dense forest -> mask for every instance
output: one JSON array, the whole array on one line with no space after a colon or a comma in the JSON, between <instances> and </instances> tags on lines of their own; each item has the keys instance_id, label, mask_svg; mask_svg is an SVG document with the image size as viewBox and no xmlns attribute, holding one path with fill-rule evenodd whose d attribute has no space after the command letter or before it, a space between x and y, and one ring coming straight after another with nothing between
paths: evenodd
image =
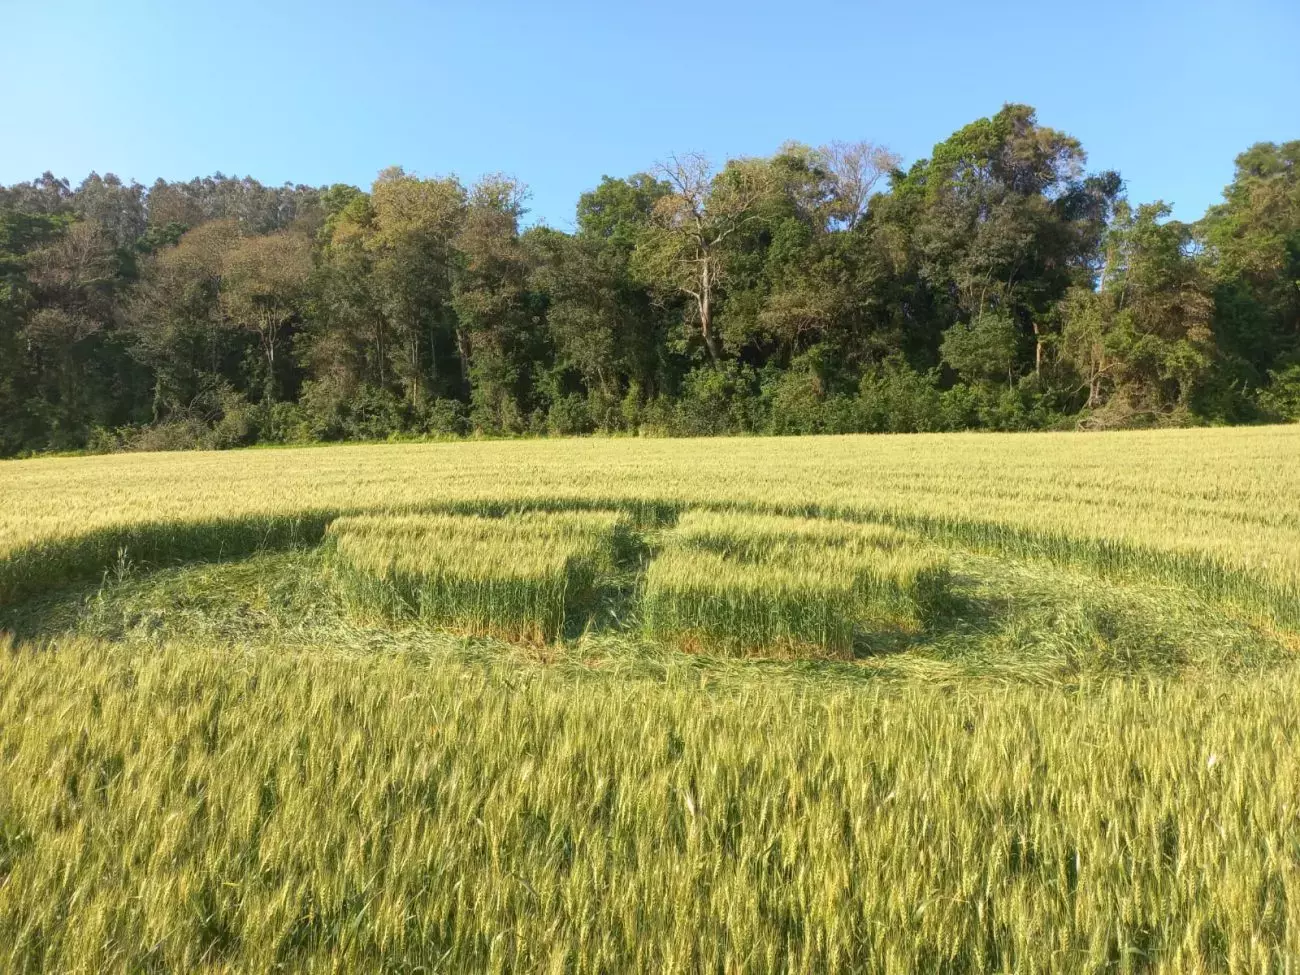
<instances>
[{"instance_id":1,"label":"dense forest","mask_svg":"<svg viewBox=\"0 0 1300 975\"><path fill-rule=\"evenodd\" d=\"M1013 105L963 128L905 170L896 155L873 143L785 144L772 157L732 159L718 169L697 154L672 157L645 173L603 180L578 201L574 233L525 224L527 187L502 174L472 184L386 169L370 188L278 186L222 176L144 186L93 173L77 186L51 175L0 189L0 456L47 450L166 449L398 436L616 432L680 435L1124 426L1300 420L1300 142L1257 144L1243 153L1222 201L1193 224L1172 220L1164 203L1128 201L1118 172L1089 172L1078 140L1039 123L1032 107Z\"/></svg>"}]
</instances>

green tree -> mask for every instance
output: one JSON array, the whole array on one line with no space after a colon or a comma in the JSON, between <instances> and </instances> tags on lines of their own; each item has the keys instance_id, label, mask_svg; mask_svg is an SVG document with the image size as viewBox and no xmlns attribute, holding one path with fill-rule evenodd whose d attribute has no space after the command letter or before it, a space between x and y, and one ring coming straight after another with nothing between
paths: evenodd
<instances>
[{"instance_id":1,"label":"green tree","mask_svg":"<svg viewBox=\"0 0 1300 975\"><path fill-rule=\"evenodd\" d=\"M67 216L28 212L9 205L0 205L0 456L14 453L28 446L41 446L49 434L28 409L35 378L32 373L33 363L24 329L26 318L39 304L40 299L35 285L28 273L28 255L39 251L56 239L67 223Z\"/></svg>"},{"instance_id":2,"label":"green tree","mask_svg":"<svg viewBox=\"0 0 1300 975\"><path fill-rule=\"evenodd\" d=\"M72 205L80 218L98 224L109 240L118 248L131 248L140 240L147 228L144 200L144 188L137 183L127 185L111 173L101 177L94 172L77 187L71 198Z\"/></svg>"},{"instance_id":3,"label":"green tree","mask_svg":"<svg viewBox=\"0 0 1300 975\"><path fill-rule=\"evenodd\" d=\"M1009 386L1014 385L1020 335L1016 324L1009 315L1002 313L986 312L976 316L972 321L956 323L944 333L941 345L942 361L959 373L962 378L979 382L989 382L1005 379Z\"/></svg>"},{"instance_id":4,"label":"green tree","mask_svg":"<svg viewBox=\"0 0 1300 975\"><path fill-rule=\"evenodd\" d=\"M1109 211L1122 186L1117 173L1084 176L1086 155L1079 141L1065 134L1038 124L1033 108L1009 103L997 114L968 125L934 148L931 158L916 163L905 176L898 177L883 217L894 226L921 286L929 292L935 336L953 324L994 311L1012 319L1031 340L1033 370L1043 372L1053 306L1072 287L1090 283Z\"/></svg>"},{"instance_id":5,"label":"green tree","mask_svg":"<svg viewBox=\"0 0 1300 975\"><path fill-rule=\"evenodd\" d=\"M176 244L161 248L146 258L141 267L140 278L122 310L131 354L152 374L150 414L155 422L173 418L191 418L196 411L203 415L205 394L221 379L228 366L230 332L222 318L219 300L227 255L238 239L238 229L233 221L211 221L183 234Z\"/></svg>"},{"instance_id":6,"label":"green tree","mask_svg":"<svg viewBox=\"0 0 1300 975\"><path fill-rule=\"evenodd\" d=\"M1269 369L1280 363L1300 362L1300 140L1281 144L1259 143L1237 157L1234 180L1224 191L1224 202L1210 209L1197 229L1204 246L1204 261L1216 289L1215 333L1222 350L1243 379L1258 385Z\"/></svg>"},{"instance_id":7,"label":"green tree","mask_svg":"<svg viewBox=\"0 0 1300 975\"><path fill-rule=\"evenodd\" d=\"M529 404L534 346L530 300L528 255L520 239L519 222L525 211L526 188L512 177L496 174L482 178L471 190L464 219L455 241L459 261L452 288L452 305L457 317L461 361L467 364L471 387L472 421L479 429L512 432L522 431Z\"/></svg>"},{"instance_id":8,"label":"green tree","mask_svg":"<svg viewBox=\"0 0 1300 975\"><path fill-rule=\"evenodd\" d=\"M28 412L38 416L49 440L61 447L77 447L93 427L125 421L132 381L117 327L117 294L126 286L121 254L98 221L72 221L46 245L27 254L25 262L33 300L19 333L28 369Z\"/></svg>"},{"instance_id":9,"label":"green tree","mask_svg":"<svg viewBox=\"0 0 1300 975\"><path fill-rule=\"evenodd\" d=\"M419 179L396 167L384 171L372 187L368 207L359 207L361 224L336 231L336 242L342 234L358 234L372 260L373 293L393 340L394 349L389 358L402 382L408 402L417 407L444 390L443 361L457 355L461 380L468 385L469 369L465 334L459 329L452 303L452 282L457 259L453 251L466 215L466 191L456 179Z\"/></svg>"},{"instance_id":10,"label":"green tree","mask_svg":"<svg viewBox=\"0 0 1300 975\"><path fill-rule=\"evenodd\" d=\"M1060 307L1062 359L1074 369L1087 392L1086 406L1101 411L1093 417L1094 424L1112 425L1169 418L1187 410L1192 396L1213 365L1212 299L1209 279L1189 251L1193 233L1188 225L1167 219L1171 210L1161 202L1132 209L1122 203L1106 240L1104 264L1096 290L1079 288L1070 293Z\"/></svg>"},{"instance_id":11,"label":"green tree","mask_svg":"<svg viewBox=\"0 0 1300 975\"><path fill-rule=\"evenodd\" d=\"M770 161L772 194L765 200L759 234L746 234L747 243L761 254L761 272L752 277L752 293L731 306L753 310L752 332L762 348L763 340L775 343L774 356L784 368L806 349L824 346L826 354L816 359L841 373L848 386L855 385L862 369L895 349L897 337L887 334L891 327L880 301L886 272L874 227L868 221L868 205L873 188L897 159L886 150L868 143L838 143L815 150L789 143ZM821 379L837 385L836 378L821 370Z\"/></svg>"},{"instance_id":12,"label":"green tree","mask_svg":"<svg viewBox=\"0 0 1300 975\"><path fill-rule=\"evenodd\" d=\"M759 218L758 204L768 191L765 167L733 163L722 173L715 174L706 158L695 153L673 158L659 167L658 175L671 190L656 201L652 217L633 255L642 277L662 295L684 297L711 363L716 367L723 362L724 346L715 324L727 275L727 243L749 223Z\"/></svg>"},{"instance_id":13,"label":"green tree","mask_svg":"<svg viewBox=\"0 0 1300 975\"><path fill-rule=\"evenodd\" d=\"M280 374L287 369L279 353L288 340L285 330L291 322L301 317L306 296L306 287L312 271L311 242L306 235L288 230L264 235L239 238L225 254L220 292L220 303L223 316L234 327L248 330L256 334L264 361L263 402L272 403L277 400Z\"/></svg>"},{"instance_id":14,"label":"green tree","mask_svg":"<svg viewBox=\"0 0 1300 975\"><path fill-rule=\"evenodd\" d=\"M647 288L631 276L628 262L640 236L645 231L656 200L668 190L643 174L625 180L605 179L599 188L583 195L578 208L578 231L574 236L539 226L524 235L532 267L531 289L544 301L547 330L556 354L550 381L552 397L565 396L579 386L588 394L597 422L608 428L625 424L621 406L630 391L637 399L658 387L666 332L665 310L656 307Z\"/></svg>"}]
</instances>

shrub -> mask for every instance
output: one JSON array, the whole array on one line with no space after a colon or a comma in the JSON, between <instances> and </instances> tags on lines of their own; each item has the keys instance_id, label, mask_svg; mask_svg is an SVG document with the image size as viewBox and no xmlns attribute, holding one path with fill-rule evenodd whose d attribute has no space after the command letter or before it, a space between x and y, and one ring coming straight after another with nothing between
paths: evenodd
<instances>
[{"instance_id":1,"label":"shrub","mask_svg":"<svg viewBox=\"0 0 1300 975\"><path fill-rule=\"evenodd\" d=\"M768 404L768 432L780 435L790 435L823 432L825 395L821 378L811 370L793 369L780 373L765 386L764 391Z\"/></svg>"},{"instance_id":2,"label":"shrub","mask_svg":"<svg viewBox=\"0 0 1300 975\"><path fill-rule=\"evenodd\" d=\"M87 438L86 449L88 453L113 453L124 449L131 436L134 432L134 428L128 427L117 429L112 429L101 426L95 426Z\"/></svg>"},{"instance_id":3,"label":"shrub","mask_svg":"<svg viewBox=\"0 0 1300 975\"><path fill-rule=\"evenodd\" d=\"M211 430L197 419L170 421L140 428L124 436L123 449L130 451L151 452L196 450L212 447Z\"/></svg>"},{"instance_id":4,"label":"shrub","mask_svg":"<svg viewBox=\"0 0 1300 975\"><path fill-rule=\"evenodd\" d=\"M548 412L546 426L548 432L554 435L567 436L592 433L595 428L586 398L575 392L560 397L552 403Z\"/></svg>"},{"instance_id":5,"label":"shrub","mask_svg":"<svg viewBox=\"0 0 1300 975\"><path fill-rule=\"evenodd\" d=\"M277 402L263 409L264 422L259 439L275 443L299 443L310 442L313 438L306 414L298 404L290 402Z\"/></svg>"},{"instance_id":6,"label":"shrub","mask_svg":"<svg viewBox=\"0 0 1300 975\"><path fill-rule=\"evenodd\" d=\"M683 436L705 436L758 431L766 425L763 404L756 390L757 378L752 368L732 363L720 368L702 367L687 376L673 416L672 433Z\"/></svg>"},{"instance_id":7,"label":"shrub","mask_svg":"<svg viewBox=\"0 0 1300 975\"><path fill-rule=\"evenodd\" d=\"M1050 394L1033 374L1021 378L1014 388L987 386L981 388L981 401L979 411L981 425L990 429L1006 431L1023 431L1043 429L1058 424L1063 416L1055 407Z\"/></svg>"},{"instance_id":8,"label":"shrub","mask_svg":"<svg viewBox=\"0 0 1300 975\"><path fill-rule=\"evenodd\" d=\"M407 406L400 397L388 389L363 383L346 403L342 415L342 425L344 436L350 439L381 440L409 429L410 414Z\"/></svg>"},{"instance_id":9,"label":"shrub","mask_svg":"<svg viewBox=\"0 0 1300 975\"><path fill-rule=\"evenodd\" d=\"M469 431L468 410L465 404L457 400L440 398L427 405L422 412L420 419L420 425L427 434L444 437L463 436Z\"/></svg>"},{"instance_id":10,"label":"shrub","mask_svg":"<svg viewBox=\"0 0 1300 975\"><path fill-rule=\"evenodd\" d=\"M826 382L813 362L804 366L777 373L766 382L764 388L768 432L780 435L821 434L839 434L859 432L862 424L855 400L850 396L828 392Z\"/></svg>"},{"instance_id":11,"label":"shrub","mask_svg":"<svg viewBox=\"0 0 1300 975\"><path fill-rule=\"evenodd\" d=\"M1300 421L1300 364L1295 364L1284 370L1270 373L1271 383L1261 391L1258 398L1261 408L1273 418L1286 421Z\"/></svg>"},{"instance_id":12,"label":"shrub","mask_svg":"<svg viewBox=\"0 0 1300 975\"><path fill-rule=\"evenodd\" d=\"M253 444L258 440L263 418L261 408L242 400L231 399L224 403L224 414L217 420L204 438L206 444L216 449L230 449Z\"/></svg>"},{"instance_id":13,"label":"shrub","mask_svg":"<svg viewBox=\"0 0 1300 975\"><path fill-rule=\"evenodd\" d=\"M1020 342L1018 325L1009 315L996 313L983 313L968 322L957 322L944 332L941 344L942 360L965 378L977 381L1007 381L1014 373Z\"/></svg>"},{"instance_id":14,"label":"shrub","mask_svg":"<svg viewBox=\"0 0 1300 975\"><path fill-rule=\"evenodd\" d=\"M643 419L643 404L644 392L639 382L634 380L629 383L627 391L619 405L619 418L624 429L633 432L639 432Z\"/></svg>"},{"instance_id":15,"label":"shrub","mask_svg":"<svg viewBox=\"0 0 1300 975\"><path fill-rule=\"evenodd\" d=\"M861 380L856 404L859 428L865 432L932 432L947 429L943 400L937 386L937 378L934 372L920 373L898 359L890 359L868 371Z\"/></svg>"}]
</instances>

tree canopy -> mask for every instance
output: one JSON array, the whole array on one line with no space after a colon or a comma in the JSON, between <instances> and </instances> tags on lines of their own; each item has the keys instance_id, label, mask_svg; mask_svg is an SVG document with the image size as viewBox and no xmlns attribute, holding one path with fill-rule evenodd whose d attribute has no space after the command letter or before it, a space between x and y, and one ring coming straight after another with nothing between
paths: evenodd
<instances>
[{"instance_id":1,"label":"tree canopy","mask_svg":"<svg viewBox=\"0 0 1300 975\"><path fill-rule=\"evenodd\" d=\"M604 177L578 201L573 233L527 223L527 188L513 177L493 173L472 184L387 168L370 187L269 185L224 175L144 186L94 172L76 186L51 174L0 189L0 456L44 450L190 447L403 435L908 431L975 428L1016 429L1300 420L1300 142L1255 144L1241 154L1222 201L1195 223L1176 222L1162 201L1129 201L1119 173L1090 171L1079 140L1040 123L1031 106L1012 104L957 131L904 170L898 156L873 141L780 145L770 157L714 160L679 153L626 178Z\"/></svg>"}]
</instances>

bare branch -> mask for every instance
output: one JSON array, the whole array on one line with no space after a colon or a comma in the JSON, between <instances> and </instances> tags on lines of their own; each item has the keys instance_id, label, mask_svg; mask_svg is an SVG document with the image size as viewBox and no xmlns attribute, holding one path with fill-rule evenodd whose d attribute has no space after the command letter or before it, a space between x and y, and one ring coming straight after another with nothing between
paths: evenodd
<instances>
[{"instance_id":1,"label":"bare branch","mask_svg":"<svg viewBox=\"0 0 1300 975\"><path fill-rule=\"evenodd\" d=\"M847 230L852 230L866 214L867 206L873 191L880 179L899 166L902 157L886 148L867 141L852 142L835 142L818 150L834 180L836 195L835 217Z\"/></svg>"}]
</instances>

